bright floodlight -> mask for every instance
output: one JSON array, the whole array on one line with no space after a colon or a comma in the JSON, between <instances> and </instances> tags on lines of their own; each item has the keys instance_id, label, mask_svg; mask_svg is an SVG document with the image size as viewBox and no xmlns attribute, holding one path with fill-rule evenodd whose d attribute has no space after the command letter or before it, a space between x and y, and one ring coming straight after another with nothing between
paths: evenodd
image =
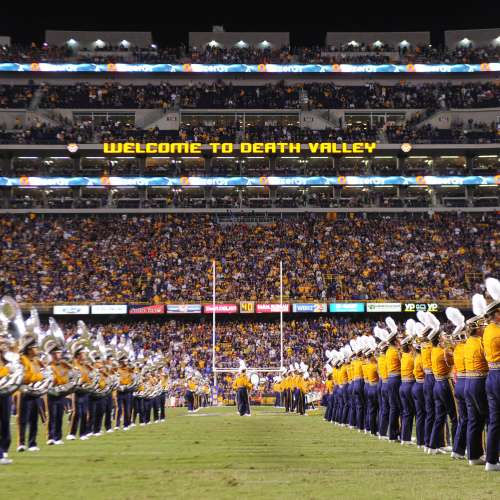
<instances>
[{"instance_id":1,"label":"bright floodlight","mask_svg":"<svg viewBox=\"0 0 500 500\"><path fill-rule=\"evenodd\" d=\"M210 41L208 45L211 47L217 47L219 45L217 41L213 40L211 41Z\"/></svg>"},{"instance_id":2,"label":"bright floodlight","mask_svg":"<svg viewBox=\"0 0 500 500\"><path fill-rule=\"evenodd\" d=\"M99 39L94 42L95 47L99 48L103 48L105 45L105 43L100 39Z\"/></svg>"},{"instance_id":3,"label":"bright floodlight","mask_svg":"<svg viewBox=\"0 0 500 500\"><path fill-rule=\"evenodd\" d=\"M76 46L78 42L75 39L71 38L66 42L68 46Z\"/></svg>"},{"instance_id":4,"label":"bright floodlight","mask_svg":"<svg viewBox=\"0 0 500 500\"><path fill-rule=\"evenodd\" d=\"M130 42L126 40L122 40L120 43L120 47L121 46L124 48L129 48L130 46Z\"/></svg>"}]
</instances>

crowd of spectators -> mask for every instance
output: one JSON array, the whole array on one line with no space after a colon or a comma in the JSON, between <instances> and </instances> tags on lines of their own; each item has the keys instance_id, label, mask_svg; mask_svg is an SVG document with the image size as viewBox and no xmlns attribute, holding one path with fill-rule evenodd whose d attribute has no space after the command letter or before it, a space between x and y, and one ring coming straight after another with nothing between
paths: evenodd
<instances>
[{"instance_id":1,"label":"crowd of spectators","mask_svg":"<svg viewBox=\"0 0 500 500\"><path fill-rule=\"evenodd\" d=\"M217 299L223 301L250 300L270 301L279 297L279 260L283 261L285 295L294 300L324 300L393 299L430 300L463 298L470 294L466 279L469 273L499 274L498 246L500 242L500 227L497 215L483 215L479 218L463 215L405 215L403 219L378 215L367 218L354 215L336 220L310 215L266 224L250 225L239 223L225 225L208 215L153 215L33 216L3 216L0 222L1 253L0 258L0 294L10 293L22 302L81 301L146 302L205 301L211 299L211 259L217 260Z\"/></svg>"},{"instance_id":2,"label":"crowd of spectators","mask_svg":"<svg viewBox=\"0 0 500 500\"><path fill-rule=\"evenodd\" d=\"M189 108L200 108L289 109L305 107L312 109L420 109L433 110L455 108L477 108L500 107L500 85L496 82L477 82L464 84L442 83L427 83L419 85L402 84L386 85L371 83L360 85L337 85L333 83L310 83L290 84L283 82L258 86L233 85L219 80L215 82L176 86L165 83L144 85L132 85L120 83L108 83L101 85L78 83L74 85L42 85L41 108L150 108L167 110L174 107ZM17 94L10 86L8 95Z\"/></svg>"},{"instance_id":3,"label":"crowd of spectators","mask_svg":"<svg viewBox=\"0 0 500 500\"><path fill-rule=\"evenodd\" d=\"M181 44L177 47L158 47L153 44L150 48L145 48L105 45L91 50L68 46L57 47L46 44L38 45L34 43L28 46L16 44L0 47L0 62L43 62L118 63L122 62L135 63L174 63L178 64L191 63L220 64L264 64L268 63L283 64L295 63L304 64L365 64L406 63L465 64L496 62L500 59L500 47L462 47L450 48L427 45L420 45L413 47L396 47L385 44L370 45L363 43L349 43L338 46L285 47L279 48L240 46L224 48L219 45L215 46L209 44L204 47L187 47Z\"/></svg>"}]
</instances>

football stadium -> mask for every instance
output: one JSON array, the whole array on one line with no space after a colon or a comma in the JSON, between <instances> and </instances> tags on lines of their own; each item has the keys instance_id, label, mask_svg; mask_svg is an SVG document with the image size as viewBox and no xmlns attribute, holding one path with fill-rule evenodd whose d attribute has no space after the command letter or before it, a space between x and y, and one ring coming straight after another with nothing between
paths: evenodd
<instances>
[{"instance_id":1,"label":"football stadium","mask_svg":"<svg viewBox=\"0 0 500 500\"><path fill-rule=\"evenodd\" d=\"M31 44L13 27L0 34L0 489L2 498L81 499L232 498L498 499L500 484L500 21L498 29L448 29L420 31L320 31L321 43L298 44L296 31L231 30L207 24L206 31L185 31L174 44L152 30L45 29Z\"/></svg>"}]
</instances>

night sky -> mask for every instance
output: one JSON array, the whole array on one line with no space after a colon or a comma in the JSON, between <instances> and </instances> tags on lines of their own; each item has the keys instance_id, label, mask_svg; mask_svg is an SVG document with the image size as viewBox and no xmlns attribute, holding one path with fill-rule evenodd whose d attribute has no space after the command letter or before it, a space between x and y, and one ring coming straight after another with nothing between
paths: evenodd
<instances>
[{"instance_id":1,"label":"night sky","mask_svg":"<svg viewBox=\"0 0 500 500\"><path fill-rule=\"evenodd\" d=\"M122 31L152 31L154 41L160 46L176 46L182 43L187 44L189 31L211 31L212 25L223 25L226 31L286 31L291 33L291 44L295 46L323 45L326 31L431 31L431 43L438 46L443 44L443 30L450 29L500 28L500 7L491 7L481 8L481 3L476 1L474 11L471 7L449 6L441 10L421 3L412 3L400 4L399 8L378 3L378 9L363 8L363 2L352 9L339 7L337 3L330 13L323 13L319 7L322 3L315 3L315 8L308 12L297 12L303 19L329 19L327 24L297 24L297 17L288 23L283 22L257 22L237 23L239 17L248 19L237 6L242 4L234 3L233 14L229 16L220 16L207 15L202 18L204 22L193 21L187 25L186 21L193 17L189 13L181 15L170 11L155 11L149 15L138 12L128 16L111 16L96 12L93 16L83 16L79 14L87 9L79 4L66 3L66 9L78 12L77 18L73 15L67 16L49 15L45 14L28 16L9 12L13 10L8 8L0 12L0 35L11 36L13 43L43 43L45 29ZM418 10L419 14L410 15L399 13L404 6ZM95 2L89 2L89 7L98 10ZM263 14L264 20L273 16ZM160 24L157 19L164 19ZM195 3L192 10L196 10Z\"/></svg>"}]
</instances>

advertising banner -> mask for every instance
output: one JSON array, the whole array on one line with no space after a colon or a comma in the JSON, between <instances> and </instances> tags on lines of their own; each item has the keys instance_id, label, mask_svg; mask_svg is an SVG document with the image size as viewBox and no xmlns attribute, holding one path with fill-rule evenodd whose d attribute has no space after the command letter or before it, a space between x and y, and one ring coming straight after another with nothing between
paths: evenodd
<instances>
[{"instance_id":1,"label":"advertising banner","mask_svg":"<svg viewBox=\"0 0 500 500\"><path fill-rule=\"evenodd\" d=\"M90 312L90 305L57 305L53 307L53 315L88 315Z\"/></svg>"},{"instance_id":2,"label":"advertising banner","mask_svg":"<svg viewBox=\"0 0 500 500\"><path fill-rule=\"evenodd\" d=\"M165 310L165 306L162 304L156 304L154 305L146 305L148 306L140 305L128 305L128 314L164 314Z\"/></svg>"},{"instance_id":3,"label":"advertising banner","mask_svg":"<svg viewBox=\"0 0 500 500\"><path fill-rule=\"evenodd\" d=\"M366 308L367 312L377 313L384 312L402 312L402 305L399 303L367 303Z\"/></svg>"},{"instance_id":4,"label":"advertising banner","mask_svg":"<svg viewBox=\"0 0 500 500\"><path fill-rule=\"evenodd\" d=\"M393 176L382 177L376 176L340 176L336 177L316 176L311 177L299 176L280 177L276 176L246 177L116 177L37 177L30 176L22 177L0 177L0 187L91 187L114 186L144 187L153 186L197 186L201 187L258 186L397 186L468 186L479 185L496 186L500 185L500 175L495 176L419 176L415 177Z\"/></svg>"},{"instance_id":5,"label":"advertising banner","mask_svg":"<svg viewBox=\"0 0 500 500\"><path fill-rule=\"evenodd\" d=\"M290 304L282 304L282 308L279 303L256 303L255 313L277 313L281 312L288 313L290 310Z\"/></svg>"},{"instance_id":6,"label":"advertising banner","mask_svg":"<svg viewBox=\"0 0 500 500\"><path fill-rule=\"evenodd\" d=\"M415 313L419 311L430 312L439 312L439 307L437 303L403 303L403 312L410 313Z\"/></svg>"},{"instance_id":7,"label":"advertising banner","mask_svg":"<svg viewBox=\"0 0 500 500\"><path fill-rule=\"evenodd\" d=\"M200 64L194 63L174 64L164 63L152 64L130 63L57 63L36 62L26 63L5 62L0 64L0 72L46 72L69 73L202 73L211 74L234 73L350 73L372 74L377 73L396 73L400 74L419 73L464 73L500 71L500 63L452 64L355 64Z\"/></svg>"},{"instance_id":8,"label":"advertising banner","mask_svg":"<svg viewBox=\"0 0 500 500\"><path fill-rule=\"evenodd\" d=\"M235 304L215 304L215 314L233 314L238 312L238 306ZM203 312L206 314L213 314L214 310L213 304L205 304L203 307Z\"/></svg>"},{"instance_id":9,"label":"advertising banner","mask_svg":"<svg viewBox=\"0 0 500 500\"><path fill-rule=\"evenodd\" d=\"M327 313L327 303L293 303L292 306L292 311L295 313Z\"/></svg>"},{"instance_id":10,"label":"advertising banner","mask_svg":"<svg viewBox=\"0 0 500 500\"><path fill-rule=\"evenodd\" d=\"M166 314L199 314L202 312L202 308L201 304L168 304L166 307Z\"/></svg>"},{"instance_id":11,"label":"advertising banner","mask_svg":"<svg viewBox=\"0 0 500 500\"><path fill-rule=\"evenodd\" d=\"M357 313L365 311L365 303L329 303L329 312L334 313L350 313L355 312Z\"/></svg>"},{"instance_id":12,"label":"advertising banner","mask_svg":"<svg viewBox=\"0 0 500 500\"><path fill-rule=\"evenodd\" d=\"M91 305L91 314L127 314L127 305L119 304L111 304L107 305Z\"/></svg>"}]
</instances>

